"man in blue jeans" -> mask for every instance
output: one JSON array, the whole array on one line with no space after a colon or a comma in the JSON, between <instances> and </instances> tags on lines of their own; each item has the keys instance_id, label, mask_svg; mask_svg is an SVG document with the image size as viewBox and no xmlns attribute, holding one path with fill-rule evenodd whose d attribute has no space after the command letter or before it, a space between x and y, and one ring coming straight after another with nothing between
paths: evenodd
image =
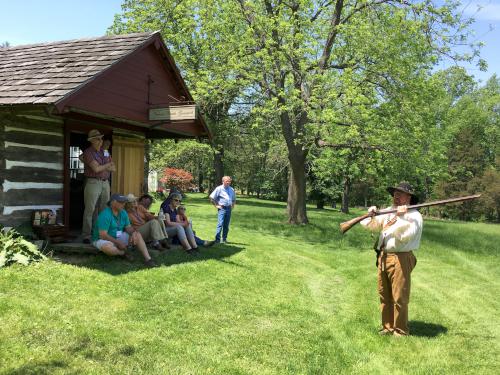
<instances>
[{"instance_id":1,"label":"man in blue jeans","mask_svg":"<svg viewBox=\"0 0 500 375\"><path fill-rule=\"evenodd\" d=\"M216 187L214 191L210 194L210 198L215 207L218 209L218 221L216 231L215 241L218 243L226 243L229 230L229 225L231 216L231 212L235 205L236 197L234 189L230 186L232 181L230 176L224 176L222 179L222 185Z\"/></svg>"}]
</instances>

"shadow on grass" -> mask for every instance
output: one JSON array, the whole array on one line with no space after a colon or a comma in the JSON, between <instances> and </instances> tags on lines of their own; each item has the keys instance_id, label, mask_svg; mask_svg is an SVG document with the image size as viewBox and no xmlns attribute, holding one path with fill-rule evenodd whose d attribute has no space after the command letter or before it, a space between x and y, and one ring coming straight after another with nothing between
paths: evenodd
<instances>
[{"instance_id":1,"label":"shadow on grass","mask_svg":"<svg viewBox=\"0 0 500 375\"><path fill-rule=\"evenodd\" d=\"M253 199L251 200L245 199L241 199L236 203L240 206L256 207L263 208L271 208L286 209L286 202L281 203L279 202L272 201L258 200L258 201Z\"/></svg>"},{"instance_id":2,"label":"shadow on grass","mask_svg":"<svg viewBox=\"0 0 500 375\"><path fill-rule=\"evenodd\" d=\"M68 367L67 363L62 361L56 360L52 360L53 361L32 362L28 364L22 366L14 370L8 371L7 370L6 374L13 375L26 375L31 374L36 375L51 374L58 370Z\"/></svg>"},{"instance_id":3,"label":"shadow on grass","mask_svg":"<svg viewBox=\"0 0 500 375\"><path fill-rule=\"evenodd\" d=\"M368 231L363 229L358 226L343 236L340 231L340 223L348 220L355 216L340 214L332 210L308 210L310 223L306 225L294 225L287 223L286 212L273 209L268 210L261 210L252 215L238 215L238 212L234 212L234 220L240 228L258 232L276 237L281 237L311 244L325 245L334 250L348 247L351 248L368 249L372 247L373 242Z\"/></svg>"},{"instance_id":4,"label":"shadow on grass","mask_svg":"<svg viewBox=\"0 0 500 375\"><path fill-rule=\"evenodd\" d=\"M70 264L79 267L97 270L113 275L118 275L133 272L147 270L142 261L142 256L139 252L135 251L133 253L134 260L130 262L120 257L110 257L103 254L95 255L90 255L82 254L78 255L64 254L58 254L55 260L66 264ZM150 250L150 254L159 267L166 267L183 263L187 263L210 260L214 260L240 267L245 267L236 263L226 259L246 248L230 244L224 244L211 247L200 247L200 253L197 255L189 255L178 246L173 249L163 252L159 252L155 250Z\"/></svg>"},{"instance_id":5,"label":"shadow on grass","mask_svg":"<svg viewBox=\"0 0 500 375\"><path fill-rule=\"evenodd\" d=\"M439 324L430 323L421 321L410 321L409 323L410 331L412 336L433 338L443 334L446 334L448 330L447 328Z\"/></svg>"}]
</instances>

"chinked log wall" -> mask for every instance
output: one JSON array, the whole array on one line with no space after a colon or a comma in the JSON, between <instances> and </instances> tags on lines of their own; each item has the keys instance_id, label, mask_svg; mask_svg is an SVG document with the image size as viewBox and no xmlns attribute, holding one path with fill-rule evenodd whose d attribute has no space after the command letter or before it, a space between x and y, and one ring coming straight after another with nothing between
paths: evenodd
<instances>
[{"instance_id":1,"label":"chinked log wall","mask_svg":"<svg viewBox=\"0 0 500 375\"><path fill-rule=\"evenodd\" d=\"M21 115L0 114L0 223L6 226L13 226L29 220L33 210L45 208L52 209L62 208L63 202L63 191L64 139L63 124L51 119L43 120L27 118Z\"/></svg>"}]
</instances>

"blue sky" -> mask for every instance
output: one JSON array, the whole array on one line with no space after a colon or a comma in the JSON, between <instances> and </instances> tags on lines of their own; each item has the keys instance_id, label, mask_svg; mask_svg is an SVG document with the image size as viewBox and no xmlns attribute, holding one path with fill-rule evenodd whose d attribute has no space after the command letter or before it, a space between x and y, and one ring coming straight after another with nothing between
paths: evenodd
<instances>
[{"instance_id":1,"label":"blue sky","mask_svg":"<svg viewBox=\"0 0 500 375\"><path fill-rule=\"evenodd\" d=\"M0 0L0 43L6 41L13 45L28 44L72 39L104 35L107 29L112 23L115 14L120 12L122 0ZM500 77L500 0L462 0L462 8L465 15L474 17L476 21L473 27L476 35L477 40L485 42L485 46L482 50L482 56L488 63L489 67L487 72L482 72L474 66L465 66L470 73L484 82L495 72ZM443 63L440 67L445 68L450 63ZM478 10L478 6L483 8Z\"/></svg>"}]
</instances>

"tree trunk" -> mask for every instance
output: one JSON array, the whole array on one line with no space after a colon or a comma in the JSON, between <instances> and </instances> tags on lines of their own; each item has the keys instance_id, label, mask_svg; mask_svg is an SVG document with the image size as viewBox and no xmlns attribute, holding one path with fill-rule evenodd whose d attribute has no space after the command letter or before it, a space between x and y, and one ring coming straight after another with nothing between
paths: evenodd
<instances>
[{"instance_id":1,"label":"tree trunk","mask_svg":"<svg viewBox=\"0 0 500 375\"><path fill-rule=\"evenodd\" d=\"M201 167L199 167L198 174L198 184L199 192L203 193L205 189L203 185L204 176Z\"/></svg>"},{"instance_id":2,"label":"tree trunk","mask_svg":"<svg viewBox=\"0 0 500 375\"><path fill-rule=\"evenodd\" d=\"M211 190L222 183L222 177L224 177L224 169L223 160L224 152L223 148L221 148L216 152L214 154L214 168L215 174L214 179L215 177L214 185Z\"/></svg>"},{"instance_id":3,"label":"tree trunk","mask_svg":"<svg viewBox=\"0 0 500 375\"><path fill-rule=\"evenodd\" d=\"M308 151L306 147L298 141L296 133L302 131L307 120L306 112L302 112L299 120L297 120L295 131L288 112L283 111L280 116L282 130L287 146L290 171L288 186L288 195L287 202L288 222L291 224L308 224L308 220L306 210L306 181L305 162ZM295 114L293 117L296 118Z\"/></svg>"},{"instance_id":4,"label":"tree trunk","mask_svg":"<svg viewBox=\"0 0 500 375\"><path fill-rule=\"evenodd\" d=\"M306 224L309 222L307 217L306 208L306 184L305 161L306 152L295 149L292 151L289 150L290 167L290 173L287 204L288 216L288 222L292 224Z\"/></svg>"},{"instance_id":5,"label":"tree trunk","mask_svg":"<svg viewBox=\"0 0 500 375\"><path fill-rule=\"evenodd\" d=\"M344 182L343 192L342 199L342 204L341 211L344 213L349 213L349 198L351 180L347 177Z\"/></svg>"}]
</instances>

